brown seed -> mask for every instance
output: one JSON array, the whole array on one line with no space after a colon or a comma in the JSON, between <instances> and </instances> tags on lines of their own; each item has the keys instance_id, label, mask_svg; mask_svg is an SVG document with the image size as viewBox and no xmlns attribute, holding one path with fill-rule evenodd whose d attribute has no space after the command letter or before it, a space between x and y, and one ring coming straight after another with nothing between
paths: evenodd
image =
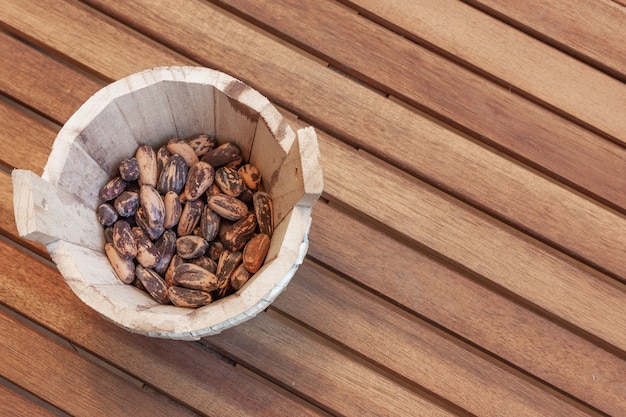
<instances>
[{"instance_id":1,"label":"brown seed","mask_svg":"<svg viewBox=\"0 0 626 417\"><path fill-rule=\"evenodd\" d=\"M163 227L167 229L172 228L177 225L180 219L182 212L182 206L178 196L174 191L170 191L165 194L163 198L165 210L165 214L164 223Z\"/></svg>"},{"instance_id":2,"label":"brown seed","mask_svg":"<svg viewBox=\"0 0 626 417\"><path fill-rule=\"evenodd\" d=\"M253 199L253 204L260 232L266 234L271 237L274 229L273 216L273 206L272 201L268 193L260 191L254 194Z\"/></svg>"},{"instance_id":3,"label":"brown seed","mask_svg":"<svg viewBox=\"0 0 626 417\"><path fill-rule=\"evenodd\" d=\"M160 178L160 176L163 170L169 159L172 155L169 151L166 146L162 146L157 150L156 154L157 166L157 178Z\"/></svg>"},{"instance_id":4,"label":"brown seed","mask_svg":"<svg viewBox=\"0 0 626 417\"><path fill-rule=\"evenodd\" d=\"M200 221L200 234L205 240L210 241L214 240L218 234L220 226L220 221L221 217L207 205L205 205Z\"/></svg>"},{"instance_id":5,"label":"brown seed","mask_svg":"<svg viewBox=\"0 0 626 417\"><path fill-rule=\"evenodd\" d=\"M123 191L114 201L114 206L119 215L123 217L128 217L134 215L139 205L139 195L137 192L129 191Z\"/></svg>"},{"instance_id":6,"label":"brown seed","mask_svg":"<svg viewBox=\"0 0 626 417\"><path fill-rule=\"evenodd\" d=\"M246 269L243 264L240 264L235 270L231 276L230 283L231 287L235 290L239 290L249 279L251 275Z\"/></svg>"},{"instance_id":7,"label":"brown seed","mask_svg":"<svg viewBox=\"0 0 626 417\"><path fill-rule=\"evenodd\" d=\"M167 284L165 282L156 272L151 269L146 268L140 265L138 265L135 271L135 274L147 291L155 300L161 304L165 304L169 301Z\"/></svg>"},{"instance_id":8,"label":"brown seed","mask_svg":"<svg viewBox=\"0 0 626 417\"><path fill-rule=\"evenodd\" d=\"M160 259L159 250L149 238L142 228L138 227L134 227L132 230L137 247L136 259L140 265L146 268L154 268L158 263Z\"/></svg>"},{"instance_id":9,"label":"brown seed","mask_svg":"<svg viewBox=\"0 0 626 417\"><path fill-rule=\"evenodd\" d=\"M165 230L163 226L159 227L150 227L150 226L144 212L142 207L139 207L136 212L134 218L136 223L148 236L153 241L158 239L162 234Z\"/></svg>"},{"instance_id":10,"label":"brown seed","mask_svg":"<svg viewBox=\"0 0 626 417\"><path fill-rule=\"evenodd\" d=\"M242 258L242 252L233 252L225 250L221 255L218 261L216 274L218 282L218 288L224 288L228 286L230 279L232 274L236 268L241 262Z\"/></svg>"},{"instance_id":11,"label":"brown seed","mask_svg":"<svg viewBox=\"0 0 626 417\"><path fill-rule=\"evenodd\" d=\"M201 157L214 148L216 144L216 138L212 137L205 134L201 134L190 137L186 141L191 147L194 151L198 157Z\"/></svg>"},{"instance_id":12,"label":"brown seed","mask_svg":"<svg viewBox=\"0 0 626 417\"><path fill-rule=\"evenodd\" d=\"M101 189L100 194L100 198L105 201L109 201L114 199L120 195L125 189L127 183L119 176L112 179Z\"/></svg>"},{"instance_id":13,"label":"brown seed","mask_svg":"<svg viewBox=\"0 0 626 417\"><path fill-rule=\"evenodd\" d=\"M234 221L238 220L247 214L248 214L248 208L243 202L234 197L224 194L215 195L209 196L207 204L208 204L210 208L226 219Z\"/></svg>"},{"instance_id":14,"label":"brown seed","mask_svg":"<svg viewBox=\"0 0 626 417\"><path fill-rule=\"evenodd\" d=\"M215 176L214 168L210 164L200 161L190 167L184 189L187 200L195 200L201 197L209 187L213 184Z\"/></svg>"},{"instance_id":15,"label":"brown seed","mask_svg":"<svg viewBox=\"0 0 626 417\"><path fill-rule=\"evenodd\" d=\"M178 285L188 288L195 289L208 292L217 289L217 283L218 281L216 275L205 269L197 265L190 263L183 263L175 268L173 275L174 282Z\"/></svg>"},{"instance_id":16,"label":"brown seed","mask_svg":"<svg viewBox=\"0 0 626 417\"><path fill-rule=\"evenodd\" d=\"M217 261L219 258L221 254L225 249L223 243L220 241L212 241L210 244L209 248L206 253L212 260Z\"/></svg>"},{"instance_id":17,"label":"brown seed","mask_svg":"<svg viewBox=\"0 0 626 417\"><path fill-rule=\"evenodd\" d=\"M134 280L135 276L135 267L134 262L130 259L126 259L121 256L117 251L112 243L106 243L104 248L108 259L116 275L122 282L126 284L130 284Z\"/></svg>"},{"instance_id":18,"label":"brown seed","mask_svg":"<svg viewBox=\"0 0 626 417\"><path fill-rule=\"evenodd\" d=\"M175 285L173 274L174 274L174 270L180 265L181 265L186 261L176 254L174 254L165 273L164 277L166 282L169 287Z\"/></svg>"},{"instance_id":19,"label":"brown seed","mask_svg":"<svg viewBox=\"0 0 626 417\"><path fill-rule=\"evenodd\" d=\"M232 162L240 160L242 156L240 148L235 144L231 142L228 142L218 146L210 151L202 157L202 160L208 163L215 168L219 168Z\"/></svg>"},{"instance_id":20,"label":"brown seed","mask_svg":"<svg viewBox=\"0 0 626 417\"><path fill-rule=\"evenodd\" d=\"M202 256L188 260L192 263L202 267L213 273L216 273L217 268L217 264L214 260L207 256Z\"/></svg>"},{"instance_id":21,"label":"brown seed","mask_svg":"<svg viewBox=\"0 0 626 417\"><path fill-rule=\"evenodd\" d=\"M189 259L196 258L205 254L209 246L209 243L201 237L192 235L180 236L176 241L176 251L179 256L184 259Z\"/></svg>"},{"instance_id":22,"label":"brown seed","mask_svg":"<svg viewBox=\"0 0 626 417\"><path fill-rule=\"evenodd\" d=\"M132 157L133 158L127 158L122 160L119 165L119 169L120 177L126 181L131 182L137 180L139 177L139 167L136 158Z\"/></svg>"},{"instance_id":23,"label":"brown seed","mask_svg":"<svg viewBox=\"0 0 626 417\"><path fill-rule=\"evenodd\" d=\"M194 229L198 224L202 215L204 204L201 199L195 200L187 201L182 210L179 221L177 227L177 232L179 236L184 236L192 234Z\"/></svg>"},{"instance_id":24,"label":"brown seed","mask_svg":"<svg viewBox=\"0 0 626 417\"><path fill-rule=\"evenodd\" d=\"M112 243L113 241L113 227L111 226L106 226L103 230L105 242L108 243Z\"/></svg>"},{"instance_id":25,"label":"brown seed","mask_svg":"<svg viewBox=\"0 0 626 417\"><path fill-rule=\"evenodd\" d=\"M133 259L137 254L137 247L134 235L128 222L124 220L118 220L113 226L113 244L115 248L122 257L126 259Z\"/></svg>"},{"instance_id":26,"label":"brown seed","mask_svg":"<svg viewBox=\"0 0 626 417\"><path fill-rule=\"evenodd\" d=\"M173 304L179 307L188 308L197 308L208 304L212 302L212 298L209 292L187 288L179 286L173 286L169 288L169 298L172 303Z\"/></svg>"},{"instance_id":27,"label":"brown seed","mask_svg":"<svg viewBox=\"0 0 626 417\"><path fill-rule=\"evenodd\" d=\"M139 199L141 208L142 208L149 227L157 229L163 228L165 216L165 208L163 200L157 190L152 185L142 185L139 192Z\"/></svg>"},{"instance_id":28,"label":"brown seed","mask_svg":"<svg viewBox=\"0 0 626 417\"><path fill-rule=\"evenodd\" d=\"M230 227L227 230L221 238L221 240L226 248L231 251L238 251L242 249L255 231L257 225L255 213L250 213L245 216L236 222Z\"/></svg>"},{"instance_id":29,"label":"brown seed","mask_svg":"<svg viewBox=\"0 0 626 417\"><path fill-rule=\"evenodd\" d=\"M176 243L177 237L174 231L170 230L166 230L161 236L155 243L155 247L157 248L159 255L159 260L154 267L154 270L163 277L173 257L176 253Z\"/></svg>"},{"instance_id":30,"label":"brown seed","mask_svg":"<svg viewBox=\"0 0 626 417\"><path fill-rule=\"evenodd\" d=\"M271 241L267 234L258 234L250 239L244 248L242 262L247 271L251 273L256 273L262 265L268 252Z\"/></svg>"},{"instance_id":31,"label":"brown seed","mask_svg":"<svg viewBox=\"0 0 626 417\"><path fill-rule=\"evenodd\" d=\"M138 180L141 185L148 185L156 187L158 178L158 171L156 155L153 149L148 145L140 145L136 151L135 156L139 170L139 176Z\"/></svg>"},{"instance_id":32,"label":"brown seed","mask_svg":"<svg viewBox=\"0 0 626 417\"><path fill-rule=\"evenodd\" d=\"M227 167L219 167L215 173L215 182L223 193L231 196L236 197L240 195L245 188L243 180L237 171L231 168Z\"/></svg>"},{"instance_id":33,"label":"brown seed","mask_svg":"<svg viewBox=\"0 0 626 417\"><path fill-rule=\"evenodd\" d=\"M118 218L118 214L113 205L107 203L103 203L98 206L96 213L97 218L100 223L104 226L109 226L115 223Z\"/></svg>"},{"instance_id":34,"label":"brown seed","mask_svg":"<svg viewBox=\"0 0 626 417\"><path fill-rule=\"evenodd\" d=\"M173 191L178 194L180 194L184 187L187 179L188 167L183 157L179 155L172 155L165 165L160 175L157 188L160 194L165 194L169 191Z\"/></svg>"},{"instance_id":35,"label":"brown seed","mask_svg":"<svg viewBox=\"0 0 626 417\"><path fill-rule=\"evenodd\" d=\"M246 186L252 191L256 191L261 182L261 176L259 170L254 166L250 164L245 164L238 169L238 172L243 180Z\"/></svg>"},{"instance_id":36,"label":"brown seed","mask_svg":"<svg viewBox=\"0 0 626 417\"><path fill-rule=\"evenodd\" d=\"M171 153L173 155L177 154L183 157L188 167L193 166L199 159L194 150L186 141L177 138L173 138L167 143L166 147Z\"/></svg>"}]
</instances>

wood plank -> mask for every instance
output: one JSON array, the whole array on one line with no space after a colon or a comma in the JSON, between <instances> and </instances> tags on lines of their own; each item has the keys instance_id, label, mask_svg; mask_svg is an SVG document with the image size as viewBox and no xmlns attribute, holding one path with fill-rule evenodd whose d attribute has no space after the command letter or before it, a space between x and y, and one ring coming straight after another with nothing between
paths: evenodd
<instances>
[{"instance_id":1,"label":"wood plank","mask_svg":"<svg viewBox=\"0 0 626 417\"><path fill-rule=\"evenodd\" d=\"M4 377L21 386L55 406L73 415L80 416L106 415L111 416L186 416L197 415L190 410L172 402L162 395L142 389L118 375L112 373L78 354L70 348L52 340L2 311L0 315L0 329L4 335L11 335L3 338L0 344L0 353L3 359L0 363L0 372Z\"/></svg>"},{"instance_id":2,"label":"wood plank","mask_svg":"<svg viewBox=\"0 0 626 417\"><path fill-rule=\"evenodd\" d=\"M229 329L218 335L202 339L201 343L227 354L248 367L270 375L287 388L313 401L333 415L374 416L446 416L455 414L437 405L428 401L412 390L378 373L364 364L305 334L266 314L262 314L236 327Z\"/></svg>"},{"instance_id":3,"label":"wood plank","mask_svg":"<svg viewBox=\"0 0 626 417\"><path fill-rule=\"evenodd\" d=\"M621 0L614 1L608 0L587 1L583 0L553 1L548 4L535 0L518 1L513 4L500 0L467 0L467 2L517 27L581 59L589 61L626 82L626 49L624 39L626 39L626 26L624 22L626 18L625 2Z\"/></svg>"},{"instance_id":4,"label":"wood plank","mask_svg":"<svg viewBox=\"0 0 626 417\"><path fill-rule=\"evenodd\" d=\"M540 315L481 285L452 267L441 263L392 238L387 234L354 219L331 205L319 203L314 207L310 241L309 256L354 280L374 293L393 301L421 317L426 317L448 330L557 388L611 415L626 415L626 402L619 382L626 373L626 361ZM310 288L313 284L299 277L274 305L279 308L287 303L292 310L297 306L290 301L308 294L315 294L314 302L324 298ZM308 314L313 315L317 307L309 311L303 304L298 306L294 315L309 323ZM308 289L297 289L304 285Z\"/></svg>"},{"instance_id":5,"label":"wood plank","mask_svg":"<svg viewBox=\"0 0 626 417\"><path fill-rule=\"evenodd\" d=\"M420 173L456 193L479 186L483 182L471 180L466 184L457 184L472 168L463 165L464 174L451 182L442 180L450 163L445 160L441 166L437 161L450 152L453 156L459 139L458 134L399 106L390 103L378 94L344 80L334 71L321 68L290 48L259 35L259 31L236 21L205 4L185 3L158 12L140 1L113 5L109 2L89 0L101 9L155 37L209 66L213 65L247 81L280 105L284 103L313 123L349 140L357 146L372 150L399 165ZM560 179L619 207L626 208L626 194L617 191L626 186L626 173L620 174L626 168L622 163L626 151L617 145L603 141L586 130L555 115L542 114L535 124L519 118L521 113L538 111L538 106L513 112L506 124L500 113L502 106L492 104L490 95L483 104L474 101L467 107L459 106L453 98L444 96L449 102L444 107L461 111L482 109L487 112L484 118L468 117L496 130L490 140L507 140L505 148ZM336 111L327 105L330 99L342 101L341 111ZM482 192L480 201L488 201L498 195ZM422 65L418 62L405 72L411 74ZM407 83L407 88L418 88L412 77ZM508 92L501 98L507 103L513 98ZM603 169L596 169L595 160L602 160ZM219 33L230 33L226 43ZM385 132L384 147L380 139L380 132ZM506 173L497 173L494 178L506 177ZM504 186L500 188L515 190L516 186ZM206 20L212 22L211 29L205 25ZM363 110L369 110L367 118L363 116ZM515 135L513 127L521 123ZM496 88L488 83L487 88ZM523 197L520 201L531 201ZM499 123L486 123L495 120Z\"/></svg>"},{"instance_id":6,"label":"wood plank","mask_svg":"<svg viewBox=\"0 0 626 417\"><path fill-rule=\"evenodd\" d=\"M595 413L589 409L582 411L563 396L559 395L548 388L527 380L513 369L484 356L458 341L453 340L420 320L350 284L320 267L307 262L299 269L290 287L274 304L275 308L311 327L354 352L446 399L474 415L493 416L532 416L556 415L562 413L569 415L586 415Z\"/></svg>"},{"instance_id":7,"label":"wood plank","mask_svg":"<svg viewBox=\"0 0 626 417\"><path fill-rule=\"evenodd\" d=\"M492 127L490 116L498 116L499 122L505 124L510 135L525 122L538 123L534 118L547 112L510 93L514 89L605 133L626 143L626 122L618 112L606 112L607 108L626 108L626 87L623 83L544 44L458 1L445 0L436 4L426 1L406 3L400 0L384 3L366 0L356 0L359 10L366 10L373 19L389 21L405 35L454 55L464 64L468 63L498 79L504 87L498 87L459 66L450 63L404 38L347 10L331 0L320 1L308 6L293 0L284 0L265 5L249 0L214 0L288 39L293 39L306 50L314 52L340 68L391 94L409 98L411 104L426 106L446 118L454 120L495 142L501 140ZM476 103L491 103L483 108ZM489 106L500 108L496 114Z\"/></svg>"},{"instance_id":8,"label":"wood plank","mask_svg":"<svg viewBox=\"0 0 626 417\"><path fill-rule=\"evenodd\" d=\"M5 266L0 274L3 284L12 291L0 291L0 302L68 339L74 344L107 361L164 393L207 415L258 415L287 416L298 415L307 416L318 415L314 408L301 401L297 401L270 384L239 371L214 353L202 348L198 344L151 338L130 333L105 320L78 300L55 269L27 255L5 242L0 242L0 260ZM21 267L28 264L28 269Z\"/></svg>"},{"instance_id":9,"label":"wood plank","mask_svg":"<svg viewBox=\"0 0 626 417\"><path fill-rule=\"evenodd\" d=\"M0 156L0 163L7 168L20 168L30 170L40 175L46 163L55 137L57 133L51 126L44 125L5 101L0 100L0 146L3 150ZM16 144L27 144L27 146L16 146Z\"/></svg>"},{"instance_id":10,"label":"wood plank","mask_svg":"<svg viewBox=\"0 0 626 417\"><path fill-rule=\"evenodd\" d=\"M18 416L35 415L41 417L50 417L59 416L56 412L51 411L51 408L45 408L40 405L28 400L23 396L5 386L0 383L0 415L7 416Z\"/></svg>"}]
</instances>

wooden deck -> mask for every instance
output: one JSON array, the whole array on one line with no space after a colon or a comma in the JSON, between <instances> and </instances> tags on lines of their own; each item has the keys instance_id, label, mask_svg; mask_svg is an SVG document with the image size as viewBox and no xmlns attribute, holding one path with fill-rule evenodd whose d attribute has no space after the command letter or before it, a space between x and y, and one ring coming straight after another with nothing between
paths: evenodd
<instances>
[{"instance_id":1,"label":"wooden deck","mask_svg":"<svg viewBox=\"0 0 626 417\"><path fill-rule=\"evenodd\" d=\"M162 2L146 0L2 0L0 7L0 265L0 359L0 416L191 416L626 416L626 2L618 0L524 0L383 0L185 0ZM42 247L19 238L13 218L11 170L19 167L41 174L58 130L80 105L104 85L140 70L163 65L200 65L226 72L256 88L277 105L295 128L313 124L319 136L325 184L323 196L314 208L309 254L290 285L268 310L244 324L197 342L177 342L134 335L108 322L77 300Z\"/></svg>"}]
</instances>

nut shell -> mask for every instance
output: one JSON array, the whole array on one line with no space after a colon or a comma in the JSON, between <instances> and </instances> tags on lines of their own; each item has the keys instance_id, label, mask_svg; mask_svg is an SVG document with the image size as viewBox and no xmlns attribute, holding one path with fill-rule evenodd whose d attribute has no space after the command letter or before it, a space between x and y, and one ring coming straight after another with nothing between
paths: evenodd
<instances>
[{"instance_id":1,"label":"nut shell","mask_svg":"<svg viewBox=\"0 0 626 417\"><path fill-rule=\"evenodd\" d=\"M156 272L151 269L146 268L140 265L138 265L135 271L136 276L141 282L146 290L155 300L161 304L167 304L169 300L168 293L168 287L164 280Z\"/></svg>"},{"instance_id":2,"label":"nut shell","mask_svg":"<svg viewBox=\"0 0 626 417\"><path fill-rule=\"evenodd\" d=\"M247 271L253 274L257 272L262 265L269 250L271 240L267 234L258 234L250 239L243 250L243 257L242 262Z\"/></svg>"},{"instance_id":3,"label":"nut shell","mask_svg":"<svg viewBox=\"0 0 626 417\"><path fill-rule=\"evenodd\" d=\"M235 197L224 194L218 194L209 196L207 203L211 209L218 213L222 217L232 221L238 220L248 214L248 209L245 203Z\"/></svg>"},{"instance_id":4,"label":"nut shell","mask_svg":"<svg viewBox=\"0 0 626 417\"><path fill-rule=\"evenodd\" d=\"M216 275L205 269L197 265L190 263L183 263L175 268L173 272L173 279L176 284L187 288L210 292L216 289L218 281Z\"/></svg>"},{"instance_id":5,"label":"nut shell","mask_svg":"<svg viewBox=\"0 0 626 417\"><path fill-rule=\"evenodd\" d=\"M188 308L197 308L208 304L212 302L212 298L209 292L187 288L179 286L173 286L169 288L169 298L172 303L173 304L179 307Z\"/></svg>"}]
</instances>

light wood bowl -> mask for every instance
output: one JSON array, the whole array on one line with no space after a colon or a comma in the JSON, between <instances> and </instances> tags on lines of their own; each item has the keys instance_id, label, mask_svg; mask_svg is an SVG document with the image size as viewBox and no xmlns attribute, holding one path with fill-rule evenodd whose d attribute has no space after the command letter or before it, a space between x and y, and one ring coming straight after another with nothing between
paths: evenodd
<instances>
[{"instance_id":1,"label":"light wood bowl","mask_svg":"<svg viewBox=\"0 0 626 417\"><path fill-rule=\"evenodd\" d=\"M257 91L231 76L211 69L195 67L163 67L144 71L117 81L99 91L80 107L59 132L42 176L23 170L13 171L14 202L16 223L21 236L44 244L67 283L81 300L109 320L133 332L155 337L185 340L194 340L216 333L250 319L263 310L285 289L307 252L312 207L322 192L322 179L316 135L311 127L294 132L273 105ZM215 135L219 143L233 141L239 145L246 160L259 168L266 188L273 200L275 229L267 258L262 268L236 293L198 309L191 309L159 304L148 295L131 285L123 284L115 275L104 253L103 228L96 219L95 210L99 203L98 191L117 171L119 160L132 156L140 144L148 144L156 148L172 137L184 138L198 133Z\"/></svg>"}]
</instances>

